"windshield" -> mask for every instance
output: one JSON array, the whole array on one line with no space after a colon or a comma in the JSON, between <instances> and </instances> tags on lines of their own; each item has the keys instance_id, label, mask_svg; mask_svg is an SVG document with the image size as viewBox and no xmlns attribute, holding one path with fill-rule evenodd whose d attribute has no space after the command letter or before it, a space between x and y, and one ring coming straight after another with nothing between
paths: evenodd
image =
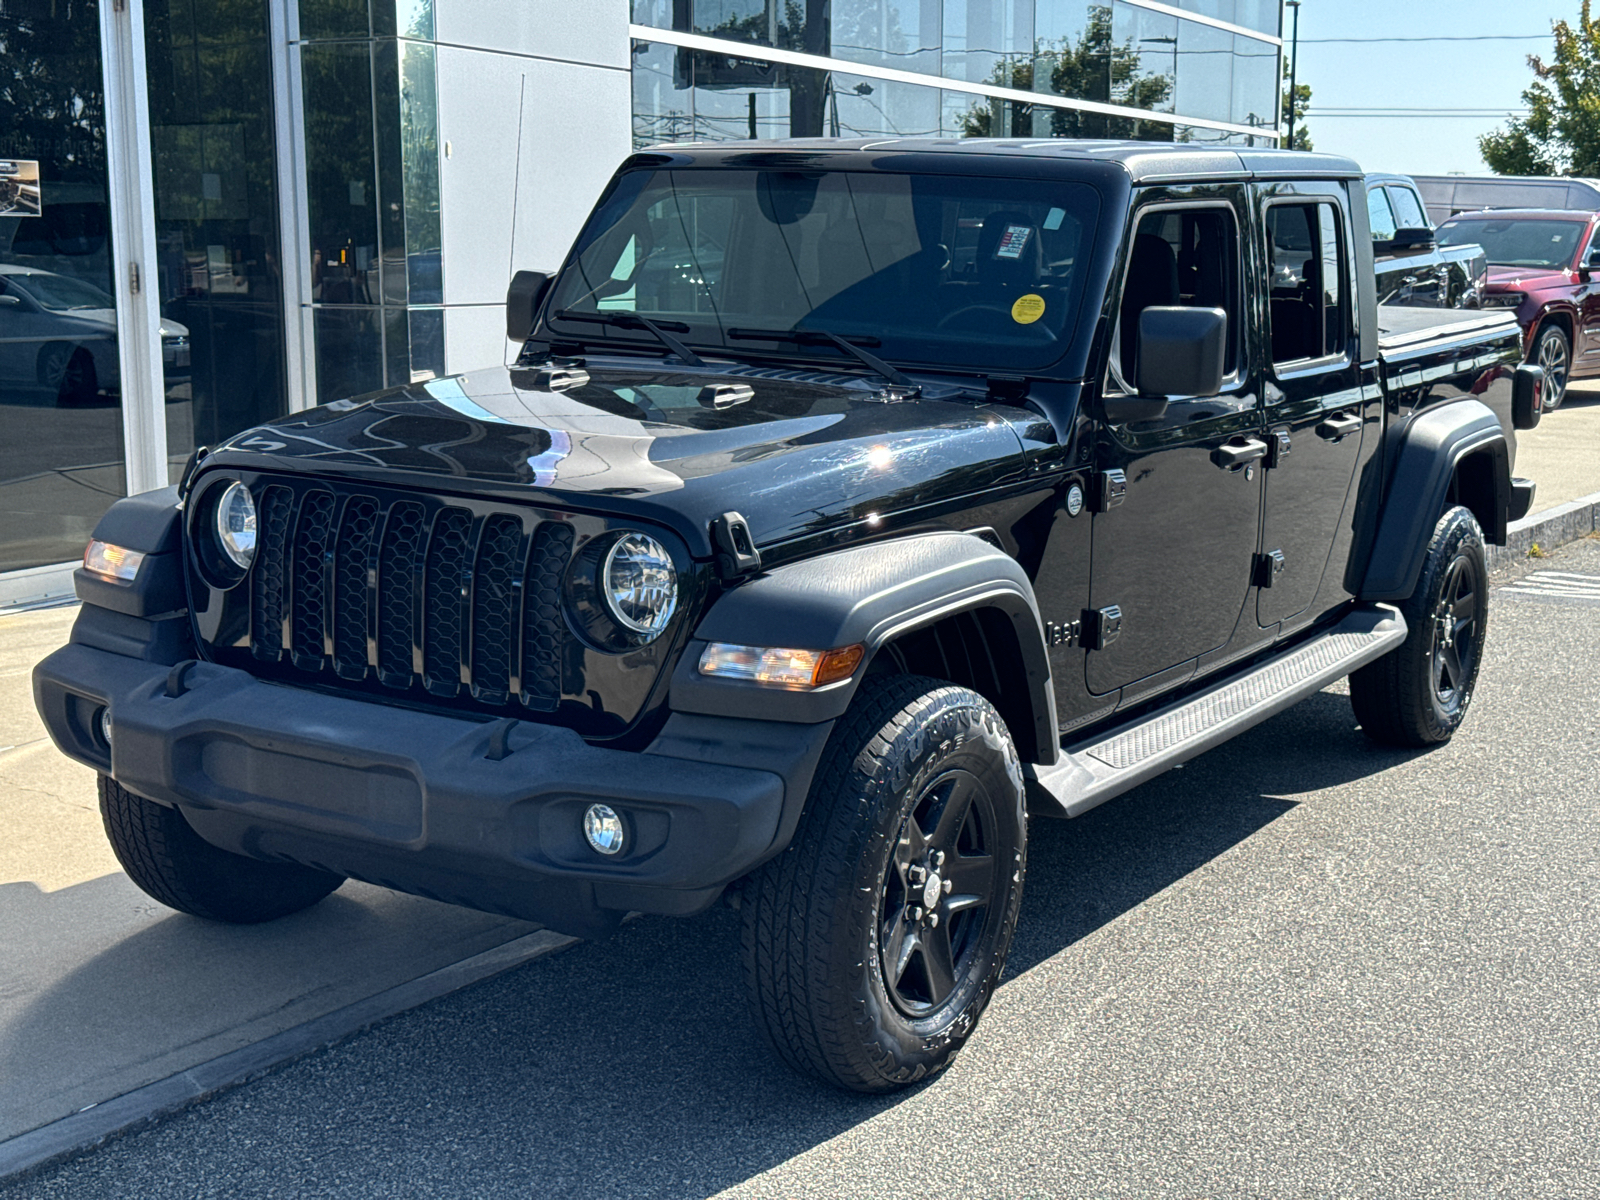
<instances>
[{"instance_id":1,"label":"windshield","mask_svg":"<svg viewBox=\"0 0 1600 1200\"><path fill-rule=\"evenodd\" d=\"M1082 292L1099 199L1089 186L1071 183L860 172L699 169L631 172L622 179L581 235L574 259L557 284L548 312L552 329L578 340L648 342L651 335L592 318L609 313L638 313L700 349L793 354L855 362L824 338L772 337L811 330L842 336L888 361L963 368L1019 370L1044 366L1062 355Z\"/></svg>"},{"instance_id":2,"label":"windshield","mask_svg":"<svg viewBox=\"0 0 1600 1200\"><path fill-rule=\"evenodd\" d=\"M1505 219L1480 218L1445 222L1438 230L1437 239L1440 245L1479 244L1484 248L1488 263L1496 265L1560 269L1570 266L1587 227L1586 222L1542 219Z\"/></svg>"},{"instance_id":3,"label":"windshield","mask_svg":"<svg viewBox=\"0 0 1600 1200\"><path fill-rule=\"evenodd\" d=\"M112 309L115 305L113 298L93 286L65 276L42 272L31 272L26 274L14 274L3 277L13 286L29 295L42 307L51 311L66 311L76 309Z\"/></svg>"}]
</instances>

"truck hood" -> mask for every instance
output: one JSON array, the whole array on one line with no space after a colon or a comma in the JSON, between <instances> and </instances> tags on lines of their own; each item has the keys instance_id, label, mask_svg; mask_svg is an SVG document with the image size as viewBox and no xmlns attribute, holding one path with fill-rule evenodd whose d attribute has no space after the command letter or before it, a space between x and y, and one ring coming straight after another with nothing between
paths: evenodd
<instances>
[{"instance_id":1,"label":"truck hood","mask_svg":"<svg viewBox=\"0 0 1600 1200\"><path fill-rule=\"evenodd\" d=\"M709 556L708 524L726 511L743 514L759 547L862 525L877 528L899 515L967 496L1024 475L1024 450L1011 422L1038 419L950 388L912 401L884 401L875 383L844 376L752 368L673 370L658 366L598 365L591 360L588 383L562 389L534 368L493 368L330 404L246 431L224 443L205 464L328 475L652 520L676 529L697 556ZM747 384L751 398L719 409L698 399L703 387Z\"/></svg>"},{"instance_id":2,"label":"truck hood","mask_svg":"<svg viewBox=\"0 0 1600 1200\"><path fill-rule=\"evenodd\" d=\"M1508 291L1512 290L1531 291L1553 286L1570 285L1572 281L1569 273L1563 270L1513 266L1499 266L1490 264L1487 271L1487 285L1490 290Z\"/></svg>"}]
</instances>

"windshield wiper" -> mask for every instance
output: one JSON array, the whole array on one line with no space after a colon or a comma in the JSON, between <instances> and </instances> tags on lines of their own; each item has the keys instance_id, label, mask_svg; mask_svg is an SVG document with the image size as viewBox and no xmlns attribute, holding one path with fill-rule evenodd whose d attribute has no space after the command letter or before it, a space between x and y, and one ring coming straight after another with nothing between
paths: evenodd
<instances>
[{"instance_id":1,"label":"windshield wiper","mask_svg":"<svg viewBox=\"0 0 1600 1200\"><path fill-rule=\"evenodd\" d=\"M692 367L706 367L705 362L696 354L674 336L672 332L690 332L690 326L680 322L657 322L636 313L614 312L588 314L561 310L554 315L558 320L594 323L622 328L643 329L652 334L683 362Z\"/></svg>"},{"instance_id":2,"label":"windshield wiper","mask_svg":"<svg viewBox=\"0 0 1600 1200\"><path fill-rule=\"evenodd\" d=\"M745 328L732 328L727 331L727 338L737 340L765 340L789 342L800 345L822 345L831 344L849 354L896 386L914 393L920 392L920 386L896 368L843 337L826 330L798 329L786 331ZM879 344L875 338L871 344Z\"/></svg>"}]
</instances>

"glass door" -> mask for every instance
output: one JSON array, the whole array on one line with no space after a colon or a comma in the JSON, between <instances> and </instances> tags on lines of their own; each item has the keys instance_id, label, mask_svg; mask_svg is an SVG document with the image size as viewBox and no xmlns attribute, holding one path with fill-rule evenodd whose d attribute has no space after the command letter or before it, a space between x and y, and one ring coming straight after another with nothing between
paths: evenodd
<instances>
[{"instance_id":1,"label":"glass door","mask_svg":"<svg viewBox=\"0 0 1600 1200\"><path fill-rule=\"evenodd\" d=\"M0 572L75 560L105 507L126 491L119 343L109 205L105 102L98 0L55 0L51 3L0 5L0 53L11 81L0 93Z\"/></svg>"}]
</instances>

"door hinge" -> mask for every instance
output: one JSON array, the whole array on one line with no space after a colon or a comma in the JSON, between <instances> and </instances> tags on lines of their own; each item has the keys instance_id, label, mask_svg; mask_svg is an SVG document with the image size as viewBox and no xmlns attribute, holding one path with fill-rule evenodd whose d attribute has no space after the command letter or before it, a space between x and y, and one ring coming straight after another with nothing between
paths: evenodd
<instances>
[{"instance_id":1,"label":"door hinge","mask_svg":"<svg viewBox=\"0 0 1600 1200\"><path fill-rule=\"evenodd\" d=\"M1119 637L1122 621L1122 611L1118 605L1109 605L1096 610L1083 610L1080 643L1087 650L1105 650Z\"/></svg>"},{"instance_id":2,"label":"door hinge","mask_svg":"<svg viewBox=\"0 0 1600 1200\"><path fill-rule=\"evenodd\" d=\"M1259 588L1271 588L1286 566L1285 556L1279 548L1256 556L1252 583Z\"/></svg>"},{"instance_id":3,"label":"door hinge","mask_svg":"<svg viewBox=\"0 0 1600 1200\"><path fill-rule=\"evenodd\" d=\"M140 294L141 290L141 279L139 265L137 262L129 262L129 284L131 294L136 295Z\"/></svg>"},{"instance_id":4,"label":"door hinge","mask_svg":"<svg viewBox=\"0 0 1600 1200\"><path fill-rule=\"evenodd\" d=\"M1095 512L1106 512L1122 504L1126 498L1127 484L1125 472L1119 468L1100 472L1092 478L1092 488L1091 509Z\"/></svg>"},{"instance_id":5,"label":"door hinge","mask_svg":"<svg viewBox=\"0 0 1600 1200\"><path fill-rule=\"evenodd\" d=\"M1268 452L1265 465L1269 468L1275 468L1281 465L1283 460L1288 456L1291 450L1291 438L1289 429L1277 429L1269 432L1268 439Z\"/></svg>"}]
</instances>

